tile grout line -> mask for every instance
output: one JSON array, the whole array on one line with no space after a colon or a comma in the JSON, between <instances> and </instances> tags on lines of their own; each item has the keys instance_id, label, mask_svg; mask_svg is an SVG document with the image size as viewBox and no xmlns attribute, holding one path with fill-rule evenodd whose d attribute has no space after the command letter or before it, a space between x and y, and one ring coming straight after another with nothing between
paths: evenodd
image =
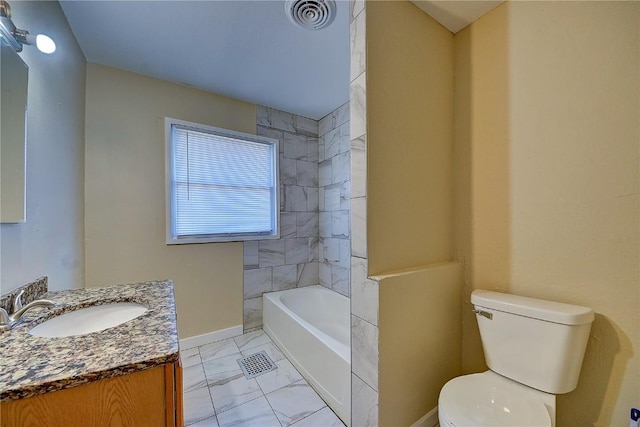
<instances>
[{"instance_id":1,"label":"tile grout line","mask_svg":"<svg viewBox=\"0 0 640 427\"><path fill-rule=\"evenodd\" d=\"M214 416L219 427L218 413L215 406L213 402L213 398L211 394L211 389L209 386L209 381L206 375L206 371L204 371L205 375L205 381L207 384L207 390L209 395L209 399L211 403L211 407L213 408ZM203 364L203 371L204 369L204 362Z\"/></svg>"},{"instance_id":2,"label":"tile grout line","mask_svg":"<svg viewBox=\"0 0 640 427\"><path fill-rule=\"evenodd\" d=\"M294 426L298 423L305 419L306 419L323 410L326 408L332 409L327 405L325 401L325 406L324 406L316 411L298 420L294 423L289 426ZM333 410L332 411L333 413ZM337 418L337 415L336 416Z\"/></svg>"},{"instance_id":3,"label":"tile grout line","mask_svg":"<svg viewBox=\"0 0 640 427\"><path fill-rule=\"evenodd\" d=\"M263 394L260 396L258 396L251 399L238 405L225 410L220 412L219 414L224 414L225 413L244 405L254 401L262 397L267 397ZM218 414L216 414L216 418L217 416Z\"/></svg>"},{"instance_id":4,"label":"tile grout line","mask_svg":"<svg viewBox=\"0 0 640 427\"><path fill-rule=\"evenodd\" d=\"M279 419L273 406L268 398L268 394L272 394L296 383L304 383L313 389L303 377L294 365L293 368L301 379L280 387L267 393L265 391L258 381L253 378L260 391L261 395L223 411L218 412L216 409L211 392L211 388L204 366L205 362L202 358L202 352L200 351L201 347L212 343L208 343L197 347L197 352L200 358L200 363L191 366L200 365L204 373L205 381L205 385L208 389L209 400L213 409L214 415L195 421L185 426L189 426L214 417L220 427L220 421L218 416L232 410L255 401L261 397L264 397L272 412L278 422L283 427L291 426L327 408L337 417L334 412L318 394L318 396L323 401L324 406L291 424L286 424ZM277 348L269 336L263 331L262 333L268 338L268 342L254 345L241 351L235 336L230 338L236 347L238 351L233 353L233 355L238 354L242 357L244 352L247 353L256 348L270 344L275 346ZM220 359L232 355L226 355L207 360L210 361ZM288 360L285 354L282 360ZM273 361L277 365L278 361ZM224 340L214 341L215 342L223 341ZM248 378L246 381L250 381ZM317 394L318 393L313 390Z\"/></svg>"},{"instance_id":5,"label":"tile grout line","mask_svg":"<svg viewBox=\"0 0 640 427\"><path fill-rule=\"evenodd\" d=\"M211 408L213 409L213 417L207 417L203 419L190 424L192 425L198 422L206 420L210 418L215 418L215 420L218 425L220 424L217 415L218 415L214 404L213 403L213 399L211 395L211 390L209 386L209 380L206 374L204 367L204 362L202 358L202 354L200 350L201 347L211 343L207 343L196 347L200 360L200 364L203 370L205 382L207 390L207 394L209 395L209 400L211 404Z\"/></svg>"},{"instance_id":6,"label":"tile grout line","mask_svg":"<svg viewBox=\"0 0 640 427\"><path fill-rule=\"evenodd\" d=\"M283 424L280 420L276 413L276 412L268 398L266 394L263 395L268 404L277 420L282 427L287 427L283 425Z\"/></svg>"}]
</instances>

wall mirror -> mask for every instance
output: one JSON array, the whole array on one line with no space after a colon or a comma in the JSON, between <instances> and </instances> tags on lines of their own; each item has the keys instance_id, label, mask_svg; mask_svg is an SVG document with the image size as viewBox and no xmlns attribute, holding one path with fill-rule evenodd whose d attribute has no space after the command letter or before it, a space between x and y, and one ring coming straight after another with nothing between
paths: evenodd
<instances>
[{"instance_id":1,"label":"wall mirror","mask_svg":"<svg viewBox=\"0 0 640 427\"><path fill-rule=\"evenodd\" d=\"M0 202L0 223L17 223L26 221L26 185L26 118L28 87L28 68L17 53L0 37L1 50L0 61Z\"/></svg>"}]
</instances>

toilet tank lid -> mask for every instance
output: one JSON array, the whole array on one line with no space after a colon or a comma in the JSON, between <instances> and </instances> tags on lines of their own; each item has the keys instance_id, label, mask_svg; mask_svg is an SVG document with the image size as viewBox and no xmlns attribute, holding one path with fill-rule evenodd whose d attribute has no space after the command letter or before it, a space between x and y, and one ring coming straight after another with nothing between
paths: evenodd
<instances>
[{"instance_id":1,"label":"toilet tank lid","mask_svg":"<svg viewBox=\"0 0 640 427\"><path fill-rule=\"evenodd\" d=\"M550 301L504 293L482 290L474 290L471 295L471 301L473 305L510 313L556 323L568 325L577 325L591 323L594 319L594 314L592 309L587 307Z\"/></svg>"}]
</instances>

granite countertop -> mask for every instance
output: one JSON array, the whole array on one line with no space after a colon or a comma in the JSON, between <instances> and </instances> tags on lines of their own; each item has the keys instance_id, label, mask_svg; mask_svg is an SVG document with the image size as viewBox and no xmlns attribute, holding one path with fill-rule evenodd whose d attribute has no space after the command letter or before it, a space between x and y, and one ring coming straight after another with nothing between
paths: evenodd
<instances>
[{"instance_id":1,"label":"granite countertop","mask_svg":"<svg viewBox=\"0 0 640 427\"><path fill-rule=\"evenodd\" d=\"M179 350L173 289L172 281L166 280L105 287L49 292L42 297L55 301L57 306L49 310L34 310L24 323L11 330L0 334L0 403L73 387L106 378L114 377L178 361ZM84 335L53 338L36 337L27 333L31 328L54 316L80 308L114 302L135 302L143 305L149 309L139 317L115 327Z\"/></svg>"}]
</instances>

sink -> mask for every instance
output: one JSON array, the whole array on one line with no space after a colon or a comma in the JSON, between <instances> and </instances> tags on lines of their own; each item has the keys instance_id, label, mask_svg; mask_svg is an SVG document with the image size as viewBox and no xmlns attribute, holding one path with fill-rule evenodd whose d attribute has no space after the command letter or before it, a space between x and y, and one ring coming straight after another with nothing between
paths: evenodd
<instances>
[{"instance_id":1,"label":"sink","mask_svg":"<svg viewBox=\"0 0 640 427\"><path fill-rule=\"evenodd\" d=\"M146 307L136 303L122 302L91 306L66 313L52 318L31 329L28 334L40 337L64 337L80 335L101 331L105 329L117 326L128 321L133 320L147 311Z\"/></svg>"}]
</instances>

